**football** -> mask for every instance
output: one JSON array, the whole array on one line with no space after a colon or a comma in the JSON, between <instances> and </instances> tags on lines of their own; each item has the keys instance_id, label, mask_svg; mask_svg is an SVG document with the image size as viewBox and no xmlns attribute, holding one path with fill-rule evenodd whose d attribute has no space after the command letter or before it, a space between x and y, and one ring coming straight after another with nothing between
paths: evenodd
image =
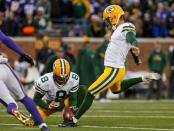
<instances>
[{"instance_id":1,"label":"football","mask_svg":"<svg viewBox=\"0 0 174 131\"><path fill-rule=\"evenodd\" d=\"M72 118L74 115L73 110L71 108L65 107L62 112L62 115L63 121L68 121L72 120Z\"/></svg>"}]
</instances>

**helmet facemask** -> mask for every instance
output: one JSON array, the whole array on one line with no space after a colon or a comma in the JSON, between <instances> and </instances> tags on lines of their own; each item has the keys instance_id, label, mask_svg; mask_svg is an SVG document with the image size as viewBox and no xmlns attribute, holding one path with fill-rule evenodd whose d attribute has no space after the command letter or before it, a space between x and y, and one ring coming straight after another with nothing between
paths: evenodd
<instances>
[{"instance_id":1,"label":"helmet facemask","mask_svg":"<svg viewBox=\"0 0 174 131\"><path fill-rule=\"evenodd\" d=\"M55 74L53 74L53 78L55 83L60 86L61 86L65 85L69 78L69 75L64 75L58 76Z\"/></svg>"},{"instance_id":2,"label":"helmet facemask","mask_svg":"<svg viewBox=\"0 0 174 131\"><path fill-rule=\"evenodd\" d=\"M65 85L69 78L70 72L70 66L68 61L64 59L58 59L54 62L53 67L53 79L56 85L58 85L58 87L63 87L61 86Z\"/></svg>"},{"instance_id":3,"label":"helmet facemask","mask_svg":"<svg viewBox=\"0 0 174 131\"><path fill-rule=\"evenodd\" d=\"M124 16L124 12L122 8L118 5L111 5L107 7L106 7L103 13L103 20L105 21L107 28L111 29L109 30L114 30L116 29L118 24L119 24L120 18L123 14Z\"/></svg>"},{"instance_id":4,"label":"helmet facemask","mask_svg":"<svg viewBox=\"0 0 174 131\"><path fill-rule=\"evenodd\" d=\"M112 30L112 25L113 27L112 22L112 18L111 17L107 17L104 21L106 26L109 30Z\"/></svg>"},{"instance_id":5,"label":"helmet facemask","mask_svg":"<svg viewBox=\"0 0 174 131\"><path fill-rule=\"evenodd\" d=\"M113 22L112 23L112 18L111 17L107 17L104 21L106 25L106 27L110 30L116 30L117 26L120 20L124 20L124 15L120 15L122 16L118 16L119 18L117 22L116 21L117 24L112 24Z\"/></svg>"}]
</instances>

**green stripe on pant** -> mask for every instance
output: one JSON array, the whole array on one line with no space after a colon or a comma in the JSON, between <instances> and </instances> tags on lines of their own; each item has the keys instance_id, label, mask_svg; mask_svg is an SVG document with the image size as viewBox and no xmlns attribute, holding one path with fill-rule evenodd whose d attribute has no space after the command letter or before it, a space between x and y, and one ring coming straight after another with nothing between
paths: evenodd
<instances>
[{"instance_id":1,"label":"green stripe on pant","mask_svg":"<svg viewBox=\"0 0 174 131\"><path fill-rule=\"evenodd\" d=\"M104 88L111 82L114 80L117 75L119 71L119 69L112 69L111 73L110 74L105 80L92 90L91 91L90 90L91 94L95 94L100 91Z\"/></svg>"}]
</instances>

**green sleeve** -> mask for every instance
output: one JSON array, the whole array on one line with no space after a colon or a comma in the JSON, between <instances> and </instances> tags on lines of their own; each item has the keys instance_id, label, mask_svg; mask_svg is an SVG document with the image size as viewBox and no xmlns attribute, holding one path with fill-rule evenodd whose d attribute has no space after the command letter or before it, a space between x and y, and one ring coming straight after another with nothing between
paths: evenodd
<instances>
[{"instance_id":1,"label":"green sleeve","mask_svg":"<svg viewBox=\"0 0 174 131\"><path fill-rule=\"evenodd\" d=\"M132 44L132 45L137 47L138 46L138 42L134 33L132 32L128 32L126 35L126 40L127 42Z\"/></svg>"},{"instance_id":2,"label":"green sleeve","mask_svg":"<svg viewBox=\"0 0 174 131\"><path fill-rule=\"evenodd\" d=\"M77 91L75 92L70 92L69 97L70 103L70 107L77 107Z\"/></svg>"},{"instance_id":3,"label":"green sleeve","mask_svg":"<svg viewBox=\"0 0 174 131\"><path fill-rule=\"evenodd\" d=\"M42 99L44 95L40 94L42 93L36 92L34 95L33 101L34 101L36 105L44 109L49 110L50 110L49 107L49 103L46 102L42 100ZM54 111L59 111L63 109L64 107L64 102L63 101L59 101L59 106L55 109L51 109Z\"/></svg>"},{"instance_id":4,"label":"green sleeve","mask_svg":"<svg viewBox=\"0 0 174 131\"><path fill-rule=\"evenodd\" d=\"M49 105L50 104L48 104L42 100L42 99L44 95L38 92L35 92L33 100L37 106L42 107L40 108L48 109Z\"/></svg>"}]
</instances>

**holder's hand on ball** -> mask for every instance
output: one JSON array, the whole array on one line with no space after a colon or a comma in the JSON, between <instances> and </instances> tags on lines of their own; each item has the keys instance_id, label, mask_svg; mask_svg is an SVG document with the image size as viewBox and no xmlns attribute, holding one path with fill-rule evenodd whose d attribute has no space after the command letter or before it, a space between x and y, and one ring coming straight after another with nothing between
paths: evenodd
<instances>
[{"instance_id":1,"label":"holder's hand on ball","mask_svg":"<svg viewBox=\"0 0 174 131\"><path fill-rule=\"evenodd\" d=\"M142 64L142 62L139 56L140 54L140 49L137 47L133 47L133 49L132 47L130 51L133 57L136 64L138 65Z\"/></svg>"}]
</instances>

